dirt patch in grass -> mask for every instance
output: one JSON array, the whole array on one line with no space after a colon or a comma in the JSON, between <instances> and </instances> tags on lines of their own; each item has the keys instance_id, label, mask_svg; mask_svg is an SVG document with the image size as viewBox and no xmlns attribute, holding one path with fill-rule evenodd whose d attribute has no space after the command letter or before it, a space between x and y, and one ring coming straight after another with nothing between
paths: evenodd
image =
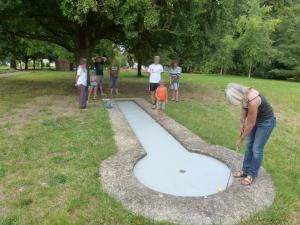
<instances>
[{"instance_id":1,"label":"dirt patch in grass","mask_svg":"<svg viewBox=\"0 0 300 225\"><path fill-rule=\"evenodd\" d=\"M184 93L180 93L180 99L184 101L195 101L199 102L208 103L220 101L222 96L221 95L220 93L209 93L195 92L191 93L187 92L182 92ZM223 100L224 102L224 99Z\"/></svg>"},{"instance_id":2,"label":"dirt patch in grass","mask_svg":"<svg viewBox=\"0 0 300 225\"><path fill-rule=\"evenodd\" d=\"M150 96L149 87L150 86L146 83L138 81L131 81L129 82L125 82L120 84L120 96L118 97L139 97Z\"/></svg>"},{"instance_id":3,"label":"dirt patch in grass","mask_svg":"<svg viewBox=\"0 0 300 225\"><path fill-rule=\"evenodd\" d=\"M220 101L224 102L225 100L224 95L220 90L216 90L211 87L202 85L200 84L182 84L180 89L179 90L179 95L180 100L187 101L193 101L205 103L220 102ZM169 89L170 97L171 98L172 91L170 90Z\"/></svg>"},{"instance_id":4,"label":"dirt patch in grass","mask_svg":"<svg viewBox=\"0 0 300 225\"><path fill-rule=\"evenodd\" d=\"M0 120L0 127L2 127L10 134L15 134L25 126L29 124L33 120L40 116L46 115L50 117L73 116L79 115L79 111L77 105L76 97L72 96L65 96L47 95L49 96L44 96L33 98L33 100L27 103L22 105L16 109L13 113L8 113L2 116Z\"/></svg>"},{"instance_id":5,"label":"dirt patch in grass","mask_svg":"<svg viewBox=\"0 0 300 225\"><path fill-rule=\"evenodd\" d=\"M287 124L294 127L300 127L300 115L296 115L298 116L293 116L287 119Z\"/></svg>"},{"instance_id":6,"label":"dirt patch in grass","mask_svg":"<svg viewBox=\"0 0 300 225\"><path fill-rule=\"evenodd\" d=\"M299 211L295 210L290 214L290 224L293 224L297 225L295 224L300 224L300 215Z\"/></svg>"}]
</instances>

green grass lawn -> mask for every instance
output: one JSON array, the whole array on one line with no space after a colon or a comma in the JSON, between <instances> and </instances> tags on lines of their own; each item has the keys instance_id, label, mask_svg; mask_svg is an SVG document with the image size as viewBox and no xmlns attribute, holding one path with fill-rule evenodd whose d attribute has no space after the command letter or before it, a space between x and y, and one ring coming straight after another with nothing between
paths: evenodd
<instances>
[{"instance_id":1,"label":"green grass lawn","mask_svg":"<svg viewBox=\"0 0 300 225\"><path fill-rule=\"evenodd\" d=\"M74 74L67 72L49 72L45 71L5 78L0 78L0 225L17 224L105 224L110 225L121 224L169 224L154 222L129 212L116 200L104 191L99 180L99 170L101 162L114 153L116 149L107 113L100 101L92 103L88 111L80 112L77 108L77 93L74 87ZM272 103L278 119L278 125L265 151L264 165L272 176L276 190L276 200L272 207L240 223L249 225L286 224L300 224L300 187L300 137L300 83L242 78L243 77L188 74L183 76L181 83L182 102L178 103L170 102L167 107L168 114L208 142L233 148L239 132L239 108L230 106L225 102L223 91L226 84L233 81L258 88ZM147 77L137 78L131 73L123 73L120 83L121 97L137 96L149 99L147 88Z\"/></svg>"},{"instance_id":2,"label":"green grass lawn","mask_svg":"<svg viewBox=\"0 0 300 225\"><path fill-rule=\"evenodd\" d=\"M13 72L16 70L14 69L9 68L11 67L6 66L0 66L0 74L4 73Z\"/></svg>"}]
</instances>

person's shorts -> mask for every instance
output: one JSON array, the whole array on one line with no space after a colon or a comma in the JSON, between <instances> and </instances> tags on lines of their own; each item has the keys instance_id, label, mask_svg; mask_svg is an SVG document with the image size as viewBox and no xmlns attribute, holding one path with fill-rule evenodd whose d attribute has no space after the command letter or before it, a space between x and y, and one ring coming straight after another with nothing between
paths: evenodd
<instances>
[{"instance_id":1,"label":"person's shorts","mask_svg":"<svg viewBox=\"0 0 300 225\"><path fill-rule=\"evenodd\" d=\"M89 88L93 88L91 89L96 88L97 88L97 82L93 81L95 82L91 82L89 86Z\"/></svg>"},{"instance_id":2,"label":"person's shorts","mask_svg":"<svg viewBox=\"0 0 300 225\"><path fill-rule=\"evenodd\" d=\"M167 104L163 101L157 101L156 104L156 109L160 110L164 110L165 108L165 104Z\"/></svg>"},{"instance_id":3,"label":"person's shorts","mask_svg":"<svg viewBox=\"0 0 300 225\"><path fill-rule=\"evenodd\" d=\"M156 90L159 85L159 83L150 83L149 85L149 89L151 92L156 91Z\"/></svg>"},{"instance_id":4,"label":"person's shorts","mask_svg":"<svg viewBox=\"0 0 300 225\"><path fill-rule=\"evenodd\" d=\"M98 83L103 81L103 75L96 75L96 82Z\"/></svg>"},{"instance_id":5,"label":"person's shorts","mask_svg":"<svg viewBox=\"0 0 300 225\"><path fill-rule=\"evenodd\" d=\"M170 85L170 89L173 90L178 90L179 88L179 81L175 81Z\"/></svg>"},{"instance_id":6,"label":"person's shorts","mask_svg":"<svg viewBox=\"0 0 300 225\"><path fill-rule=\"evenodd\" d=\"M110 88L117 88L118 86L118 77L111 76L110 79Z\"/></svg>"}]
</instances>

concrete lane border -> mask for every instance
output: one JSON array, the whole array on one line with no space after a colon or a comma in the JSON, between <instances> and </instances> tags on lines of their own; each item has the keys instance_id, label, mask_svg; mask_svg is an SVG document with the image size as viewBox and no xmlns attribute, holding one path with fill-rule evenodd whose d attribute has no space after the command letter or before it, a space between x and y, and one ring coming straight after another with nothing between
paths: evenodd
<instances>
[{"instance_id":1,"label":"concrete lane border","mask_svg":"<svg viewBox=\"0 0 300 225\"><path fill-rule=\"evenodd\" d=\"M261 168L260 174L251 186L242 186L239 179L235 179L231 186L223 192L205 197L179 197L157 192L148 188L138 181L133 172L134 166L146 153L123 115L115 101L127 100L131 100L135 102L153 118L155 115L155 111L151 109L151 105L146 100L137 98L113 99L113 108L108 111L118 150L115 154L102 162L100 170L100 178L103 186L106 191L120 201L126 208L135 213L157 221L167 221L182 224L234 224L256 212L263 210L268 207L273 203L275 196L275 192L271 177L264 168ZM240 169L242 164L243 156L235 151L220 146L208 144L199 137L170 117L166 117L160 124L181 143L190 151L207 155L215 158L223 162L233 171Z\"/></svg>"}]
</instances>

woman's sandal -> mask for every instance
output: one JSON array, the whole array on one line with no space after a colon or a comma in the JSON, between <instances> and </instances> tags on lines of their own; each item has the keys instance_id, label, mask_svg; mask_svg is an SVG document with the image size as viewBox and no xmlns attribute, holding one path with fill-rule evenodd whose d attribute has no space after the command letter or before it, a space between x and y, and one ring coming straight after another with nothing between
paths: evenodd
<instances>
[{"instance_id":1,"label":"woman's sandal","mask_svg":"<svg viewBox=\"0 0 300 225\"><path fill-rule=\"evenodd\" d=\"M243 171L237 171L233 173L233 175L236 179L237 178L247 177L247 174Z\"/></svg>"},{"instance_id":2,"label":"woman's sandal","mask_svg":"<svg viewBox=\"0 0 300 225\"><path fill-rule=\"evenodd\" d=\"M241 182L242 185L251 185L252 184L254 179L252 177L248 175L248 176L245 177Z\"/></svg>"}]
</instances>

